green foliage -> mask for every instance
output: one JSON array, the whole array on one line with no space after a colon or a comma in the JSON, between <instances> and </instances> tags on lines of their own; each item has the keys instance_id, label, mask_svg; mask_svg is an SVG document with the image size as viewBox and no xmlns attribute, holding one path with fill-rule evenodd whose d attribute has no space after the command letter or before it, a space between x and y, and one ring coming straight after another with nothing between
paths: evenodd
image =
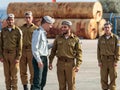
<instances>
[{"instance_id":1,"label":"green foliage","mask_svg":"<svg viewBox=\"0 0 120 90\"><path fill-rule=\"evenodd\" d=\"M106 13L112 13L110 12L116 13L120 13L120 4L119 0L99 0L101 3L103 7L103 12Z\"/></svg>"}]
</instances>

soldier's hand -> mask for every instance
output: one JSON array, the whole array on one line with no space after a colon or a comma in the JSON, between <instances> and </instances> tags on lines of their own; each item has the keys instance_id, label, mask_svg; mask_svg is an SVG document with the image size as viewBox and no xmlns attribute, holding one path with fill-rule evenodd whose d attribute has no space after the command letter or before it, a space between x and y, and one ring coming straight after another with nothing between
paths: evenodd
<instances>
[{"instance_id":1,"label":"soldier's hand","mask_svg":"<svg viewBox=\"0 0 120 90\"><path fill-rule=\"evenodd\" d=\"M0 61L3 62L5 60L2 58L0 58Z\"/></svg>"},{"instance_id":2,"label":"soldier's hand","mask_svg":"<svg viewBox=\"0 0 120 90\"><path fill-rule=\"evenodd\" d=\"M115 62L114 61L114 66L117 67L117 63Z\"/></svg>"},{"instance_id":3,"label":"soldier's hand","mask_svg":"<svg viewBox=\"0 0 120 90\"><path fill-rule=\"evenodd\" d=\"M102 67L102 63L98 63L98 66L101 67Z\"/></svg>"},{"instance_id":4,"label":"soldier's hand","mask_svg":"<svg viewBox=\"0 0 120 90\"><path fill-rule=\"evenodd\" d=\"M43 63L42 62L38 62L38 66L39 68L43 68Z\"/></svg>"},{"instance_id":5,"label":"soldier's hand","mask_svg":"<svg viewBox=\"0 0 120 90\"><path fill-rule=\"evenodd\" d=\"M17 58L15 61L15 64L20 62L19 61Z\"/></svg>"},{"instance_id":6,"label":"soldier's hand","mask_svg":"<svg viewBox=\"0 0 120 90\"><path fill-rule=\"evenodd\" d=\"M76 72L80 71L79 70L79 67L76 67L76 66L72 69Z\"/></svg>"},{"instance_id":7,"label":"soldier's hand","mask_svg":"<svg viewBox=\"0 0 120 90\"><path fill-rule=\"evenodd\" d=\"M53 68L52 64L49 64L49 70L52 70Z\"/></svg>"}]
</instances>

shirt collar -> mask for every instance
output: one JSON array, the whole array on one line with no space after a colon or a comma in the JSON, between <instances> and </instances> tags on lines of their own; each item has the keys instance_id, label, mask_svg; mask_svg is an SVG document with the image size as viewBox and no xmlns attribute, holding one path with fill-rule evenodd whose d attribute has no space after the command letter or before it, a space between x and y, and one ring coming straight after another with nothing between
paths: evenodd
<instances>
[{"instance_id":1,"label":"shirt collar","mask_svg":"<svg viewBox=\"0 0 120 90\"><path fill-rule=\"evenodd\" d=\"M47 33L43 27L41 25L38 30L40 30L44 32L46 35Z\"/></svg>"},{"instance_id":2,"label":"shirt collar","mask_svg":"<svg viewBox=\"0 0 120 90\"><path fill-rule=\"evenodd\" d=\"M71 32L70 38L74 38L76 36L72 33ZM63 34L59 36L64 37L65 37Z\"/></svg>"},{"instance_id":3,"label":"shirt collar","mask_svg":"<svg viewBox=\"0 0 120 90\"><path fill-rule=\"evenodd\" d=\"M15 30L15 25L12 25L14 26L10 29ZM9 27L7 25L7 31Z\"/></svg>"},{"instance_id":4,"label":"shirt collar","mask_svg":"<svg viewBox=\"0 0 120 90\"><path fill-rule=\"evenodd\" d=\"M30 27L35 26L33 25L35 24L31 23ZM27 24L24 24L25 27L27 27Z\"/></svg>"},{"instance_id":5,"label":"shirt collar","mask_svg":"<svg viewBox=\"0 0 120 90\"><path fill-rule=\"evenodd\" d=\"M72 32L70 36L72 38L74 38L75 36Z\"/></svg>"},{"instance_id":6,"label":"shirt collar","mask_svg":"<svg viewBox=\"0 0 120 90\"><path fill-rule=\"evenodd\" d=\"M113 37L113 33L111 33L110 37L114 38ZM105 37L106 37L105 33L104 36Z\"/></svg>"},{"instance_id":7,"label":"shirt collar","mask_svg":"<svg viewBox=\"0 0 120 90\"><path fill-rule=\"evenodd\" d=\"M39 29L46 32L42 26L41 25Z\"/></svg>"}]
</instances>

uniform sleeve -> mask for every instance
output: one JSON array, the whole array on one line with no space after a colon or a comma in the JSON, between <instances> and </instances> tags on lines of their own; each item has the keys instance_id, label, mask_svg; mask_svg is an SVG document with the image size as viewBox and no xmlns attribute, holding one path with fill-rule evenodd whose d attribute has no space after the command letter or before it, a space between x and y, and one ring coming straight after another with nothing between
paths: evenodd
<instances>
[{"instance_id":1,"label":"uniform sleeve","mask_svg":"<svg viewBox=\"0 0 120 90\"><path fill-rule=\"evenodd\" d=\"M101 59L100 50L100 40L98 38L97 49L97 55L98 63L101 63Z\"/></svg>"},{"instance_id":2,"label":"uniform sleeve","mask_svg":"<svg viewBox=\"0 0 120 90\"><path fill-rule=\"evenodd\" d=\"M0 58L3 58L3 46L2 43L3 45L2 38L2 32L0 32Z\"/></svg>"},{"instance_id":3,"label":"uniform sleeve","mask_svg":"<svg viewBox=\"0 0 120 90\"><path fill-rule=\"evenodd\" d=\"M53 44L53 46L51 50L51 52L49 58L49 64L52 64L55 54L56 56L57 46L57 38L56 38Z\"/></svg>"},{"instance_id":4,"label":"uniform sleeve","mask_svg":"<svg viewBox=\"0 0 120 90\"><path fill-rule=\"evenodd\" d=\"M79 67L82 62L82 50L80 42L80 40L78 39L75 46L76 54L76 66Z\"/></svg>"},{"instance_id":5,"label":"uniform sleeve","mask_svg":"<svg viewBox=\"0 0 120 90\"><path fill-rule=\"evenodd\" d=\"M116 43L115 47L116 45L115 52L115 62L119 61L120 51L120 42L118 38L116 39Z\"/></svg>"},{"instance_id":6,"label":"uniform sleeve","mask_svg":"<svg viewBox=\"0 0 120 90\"><path fill-rule=\"evenodd\" d=\"M16 59L19 60L20 60L20 59L22 55L22 51L23 41L23 35L21 30L19 28L19 34L18 41L17 45L18 44L17 50L17 54Z\"/></svg>"}]
</instances>

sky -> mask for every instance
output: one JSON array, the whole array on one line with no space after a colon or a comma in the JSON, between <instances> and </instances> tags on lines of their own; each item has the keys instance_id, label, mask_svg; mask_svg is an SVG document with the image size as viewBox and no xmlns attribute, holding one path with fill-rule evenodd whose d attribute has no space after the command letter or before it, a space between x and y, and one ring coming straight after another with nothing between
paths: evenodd
<instances>
[{"instance_id":1,"label":"sky","mask_svg":"<svg viewBox=\"0 0 120 90\"><path fill-rule=\"evenodd\" d=\"M0 9L6 9L9 3L12 2L52 2L52 0L0 0ZM80 1L84 2L88 2L93 1L93 2L98 0L56 0L56 2L82 2Z\"/></svg>"}]
</instances>

